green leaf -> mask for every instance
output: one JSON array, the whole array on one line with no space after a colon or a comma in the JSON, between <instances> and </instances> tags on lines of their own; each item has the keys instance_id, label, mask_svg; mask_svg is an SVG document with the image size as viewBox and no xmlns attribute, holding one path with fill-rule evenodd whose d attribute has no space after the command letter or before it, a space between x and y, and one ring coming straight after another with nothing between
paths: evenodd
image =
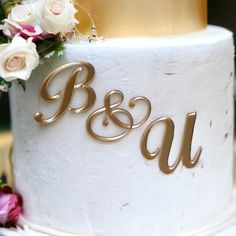
<instances>
[{"instance_id":1,"label":"green leaf","mask_svg":"<svg viewBox=\"0 0 236 236\"><path fill-rule=\"evenodd\" d=\"M0 31L0 44L7 43L8 43L8 39L7 38L3 33L4 32ZM0 4L0 25L2 21L6 18L2 4Z\"/></svg>"},{"instance_id":2,"label":"green leaf","mask_svg":"<svg viewBox=\"0 0 236 236\"><path fill-rule=\"evenodd\" d=\"M0 188L1 188L5 186L6 186L7 182L7 177L5 173L4 172L1 174L0 181Z\"/></svg>"},{"instance_id":3,"label":"green leaf","mask_svg":"<svg viewBox=\"0 0 236 236\"><path fill-rule=\"evenodd\" d=\"M21 86L24 91L26 91L26 82L23 80L18 79L18 82L20 86Z\"/></svg>"},{"instance_id":4,"label":"green leaf","mask_svg":"<svg viewBox=\"0 0 236 236\"><path fill-rule=\"evenodd\" d=\"M0 4L0 21L2 21L6 18L5 15L2 4Z\"/></svg>"},{"instance_id":5,"label":"green leaf","mask_svg":"<svg viewBox=\"0 0 236 236\"><path fill-rule=\"evenodd\" d=\"M63 54L64 50L64 43L61 41L53 39L54 40L48 40L38 41L37 44L37 50L39 55L42 60L45 60L55 55L57 56L61 56Z\"/></svg>"},{"instance_id":6,"label":"green leaf","mask_svg":"<svg viewBox=\"0 0 236 236\"><path fill-rule=\"evenodd\" d=\"M0 77L0 86L3 86L3 90L1 91L0 89L0 99L2 96L2 94L8 92L9 88L11 87L11 83L10 82L6 82L3 78Z\"/></svg>"},{"instance_id":7,"label":"green leaf","mask_svg":"<svg viewBox=\"0 0 236 236\"><path fill-rule=\"evenodd\" d=\"M8 39L1 31L0 33L0 44L4 44L8 43Z\"/></svg>"},{"instance_id":8,"label":"green leaf","mask_svg":"<svg viewBox=\"0 0 236 236\"><path fill-rule=\"evenodd\" d=\"M0 86L3 86L6 91L8 91L11 86L11 82L8 82L4 80L4 79L0 77Z\"/></svg>"},{"instance_id":9,"label":"green leaf","mask_svg":"<svg viewBox=\"0 0 236 236\"><path fill-rule=\"evenodd\" d=\"M2 188L5 183L0 179L0 188Z\"/></svg>"},{"instance_id":10,"label":"green leaf","mask_svg":"<svg viewBox=\"0 0 236 236\"><path fill-rule=\"evenodd\" d=\"M5 16L7 16L13 7L22 2L22 0L10 0L6 1L2 4L3 10L5 14Z\"/></svg>"}]
</instances>

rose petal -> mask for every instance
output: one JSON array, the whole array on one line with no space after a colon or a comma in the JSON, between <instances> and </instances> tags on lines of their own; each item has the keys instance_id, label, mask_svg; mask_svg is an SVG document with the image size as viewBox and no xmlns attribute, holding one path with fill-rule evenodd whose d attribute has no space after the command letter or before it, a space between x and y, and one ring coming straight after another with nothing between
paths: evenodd
<instances>
[{"instance_id":1,"label":"rose petal","mask_svg":"<svg viewBox=\"0 0 236 236\"><path fill-rule=\"evenodd\" d=\"M20 208L22 207L16 206L10 210L8 217L8 222L17 222L19 219L21 212L22 209Z\"/></svg>"},{"instance_id":2,"label":"rose petal","mask_svg":"<svg viewBox=\"0 0 236 236\"><path fill-rule=\"evenodd\" d=\"M1 193L0 196L0 222L1 224L5 224L7 222L8 218L9 210L10 210L9 208L10 198L11 198L10 194L5 194Z\"/></svg>"}]
</instances>

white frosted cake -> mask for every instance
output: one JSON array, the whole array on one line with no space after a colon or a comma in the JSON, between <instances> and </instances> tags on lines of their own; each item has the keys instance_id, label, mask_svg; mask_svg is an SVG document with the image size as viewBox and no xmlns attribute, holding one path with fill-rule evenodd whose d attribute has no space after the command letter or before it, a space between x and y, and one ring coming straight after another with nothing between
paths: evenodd
<instances>
[{"instance_id":1,"label":"white frosted cake","mask_svg":"<svg viewBox=\"0 0 236 236\"><path fill-rule=\"evenodd\" d=\"M234 50L232 33L222 28L212 26L189 29L181 35L172 32L170 36L153 37L153 32L137 37L134 32L122 34L122 28L116 38L109 30L106 37L105 26L98 22L97 27L99 33L99 25L104 39L93 42L77 41L65 44L64 54L59 58L55 56L38 67L27 82L25 92L18 83L14 83L11 92L12 127L14 136L13 162L16 191L23 197L24 211L19 223L25 230L18 229L17 234L38 235L119 236L132 236L215 235L230 236L225 230L235 224L233 216L236 211L233 190L233 100ZM100 7L105 9L109 1L103 0ZM116 1L124 7L129 1ZM166 1L151 1L155 6ZM86 8L89 12L91 5L89 0ZM202 6L203 1L194 1ZM175 2L168 0L169 5ZM98 13L102 10L97 6ZM187 0L180 3L187 4ZM94 22L96 26L96 16Z\"/></svg>"}]
</instances>

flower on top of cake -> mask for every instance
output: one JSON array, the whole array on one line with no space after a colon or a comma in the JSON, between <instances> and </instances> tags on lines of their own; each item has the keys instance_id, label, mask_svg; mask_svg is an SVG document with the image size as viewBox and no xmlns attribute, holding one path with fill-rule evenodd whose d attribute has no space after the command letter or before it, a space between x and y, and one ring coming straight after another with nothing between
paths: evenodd
<instances>
[{"instance_id":1,"label":"flower on top of cake","mask_svg":"<svg viewBox=\"0 0 236 236\"><path fill-rule=\"evenodd\" d=\"M54 55L59 56L63 54L64 48L64 41L69 40L76 36L76 26L79 22L77 21L75 16L77 12L72 0L3 0L0 5L0 19L1 23L0 28L0 92L7 92L11 85L11 81L18 80L20 84L24 86L24 82L30 78L32 72L40 63Z\"/></svg>"},{"instance_id":2,"label":"flower on top of cake","mask_svg":"<svg viewBox=\"0 0 236 236\"><path fill-rule=\"evenodd\" d=\"M77 11L74 6L70 0L42 0L38 1L36 0L32 1L28 0L23 0L21 5L17 5L12 8L7 18L4 22L3 30L4 34L10 37L13 37L17 34L22 33L29 37L33 37L36 36L35 41L40 40L51 35L51 36L59 34L62 34L74 31L75 25L79 23L74 17ZM41 37L36 38L40 35Z\"/></svg>"},{"instance_id":3,"label":"flower on top of cake","mask_svg":"<svg viewBox=\"0 0 236 236\"><path fill-rule=\"evenodd\" d=\"M26 40L23 38L16 35L13 39L11 43L1 44L0 47L0 75L5 81L10 82L17 79L26 80L30 77L32 70L36 68L38 66L39 62L39 56L36 50L36 45L32 42L32 38L30 38Z\"/></svg>"},{"instance_id":4,"label":"flower on top of cake","mask_svg":"<svg viewBox=\"0 0 236 236\"><path fill-rule=\"evenodd\" d=\"M16 227L16 224L20 217L22 212L22 199L20 195L15 193L13 193L11 188L7 186L2 184L2 182L0 182L0 227L8 227L6 228Z\"/></svg>"}]
</instances>

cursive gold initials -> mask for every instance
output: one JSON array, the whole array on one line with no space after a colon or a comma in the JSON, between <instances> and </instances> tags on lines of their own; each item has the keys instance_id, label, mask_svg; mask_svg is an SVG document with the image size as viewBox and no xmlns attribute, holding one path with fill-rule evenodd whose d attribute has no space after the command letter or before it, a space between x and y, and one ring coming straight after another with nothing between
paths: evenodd
<instances>
[{"instance_id":1,"label":"cursive gold initials","mask_svg":"<svg viewBox=\"0 0 236 236\"><path fill-rule=\"evenodd\" d=\"M62 66L50 73L43 81L40 92L43 100L49 103L61 100L58 110L50 117L46 119L42 113L37 113L34 118L39 124L49 124L54 122L60 118L67 110L73 113L79 113L87 111L94 105L96 99L96 95L93 89L88 85L93 79L95 72L93 65L85 62L74 62ZM180 152L174 164L170 164L170 154L174 137L175 127L173 120L168 117L162 117L153 121L146 129L142 137L141 144L140 143L142 155L148 160L153 160L158 157L159 167L164 174L170 174L174 172L179 165L181 161L186 168L194 168L198 163L202 153L202 147L199 147L195 155L191 158L191 152L192 142L197 114L198 113L195 112L187 114L185 124ZM104 106L93 112L88 118L86 124L87 132L95 139L102 142L111 142L119 140L125 137L134 129L141 127L149 118L152 110L152 106L149 100L145 97L139 96L132 98L129 102L129 108L135 108L138 103L144 104L146 110L144 116L140 120L136 121L131 113L127 110L120 107L124 100L124 96L122 92L117 90L112 90L105 95L104 102ZM163 124L164 126L164 136L160 148L157 148L153 153L148 150L148 143L151 131L157 126ZM69 69L72 71L66 83L64 90L61 90L54 95L50 95L48 90L53 80L55 80L57 76ZM103 117L102 122L103 127L108 127L111 122L118 130L116 135L101 135L93 128L96 127L94 123L99 121L99 117ZM83 106L75 108L71 106L71 101L76 90L82 90L87 94L87 100ZM81 82L77 82L83 80L83 74L87 77Z\"/></svg>"},{"instance_id":2,"label":"cursive gold initials","mask_svg":"<svg viewBox=\"0 0 236 236\"><path fill-rule=\"evenodd\" d=\"M105 96L104 101L104 107L97 110L90 115L88 119L86 124L88 133L95 139L99 141L106 142L111 142L119 140L126 136L129 132L133 129L139 128L141 126L146 122L150 115L151 111L151 104L149 100L147 98L143 97L136 97L130 100L129 105L130 108L134 108L137 102L143 102L146 104L147 108L147 112L144 118L140 121L135 124L134 121L133 117L130 112L122 108L118 108L122 103L124 99L124 96L122 92L116 90L112 90L114 91L111 91ZM114 125L124 130L123 131L123 132L115 136L109 137L99 135L94 132L92 127L93 123L97 117L105 112L105 115L103 121L103 126L105 127L109 125L109 118L113 123ZM117 115L122 115L126 117L128 121L127 123L124 122L120 119L119 119ZM116 97L117 101L112 104L111 100Z\"/></svg>"},{"instance_id":3,"label":"cursive gold initials","mask_svg":"<svg viewBox=\"0 0 236 236\"><path fill-rule=\"evenodd\" d=\"M38 123L43 124L49 124L54 122L58 119L68 110L74 113L84 112L90 109L94 104L96 99L96 95L93 89L87 85L92 81L95 72L95 68L90 64L85 62L74 62L62 66L58 68L48 75L44 80L41 87L41 97L47 102L52 102L61 99L61 103L59 108L53 116L49 118L44 118L43 113L37 113L34 118ZM64 91L60 91L53 96L49 95L48 91L48 87L49 87L52 81L57 75L66 70L74 67L76 68L71 74L66 84ZM74 91L79 89L83 89L86 93L88 98L85 104L81 107L77 108L73 108L69 105L73 96ZM80 83L76 84L76 82L84 69L86 69L87 73L86 79Z\"/></svg>"},{"instance_id":4,"label":"cursive gold initials","mask_svg":"<svg viewBox=\"0 0 236 236\"><path fill-rule=\"evenodd\" d=\"M184 166L188 168L192 168L196 166L200 158L202 152L202 148L200 147L197 152L193 160L191 160L191 147L193 135L194 128L197 114L195 113L189 113L186 118L185 127L180 154L175 163L171 167L169 164L169 157L172 144L174 136L174 132L175 126L172 120L167 117L163 117L158 119L154 121L149 125L145 131L141 141L141 151L144 157L149 160L152 160L159 156L159 164L160 170L166 174L170 174L174 172L178 166L181 160L182 160ZM154 126L155 126L161 123L165 124L165 131L163 140L160 148L155 151L151 153L147 148L148 144L148 138L150 133Z\"/></svg>"}]
</instances>

